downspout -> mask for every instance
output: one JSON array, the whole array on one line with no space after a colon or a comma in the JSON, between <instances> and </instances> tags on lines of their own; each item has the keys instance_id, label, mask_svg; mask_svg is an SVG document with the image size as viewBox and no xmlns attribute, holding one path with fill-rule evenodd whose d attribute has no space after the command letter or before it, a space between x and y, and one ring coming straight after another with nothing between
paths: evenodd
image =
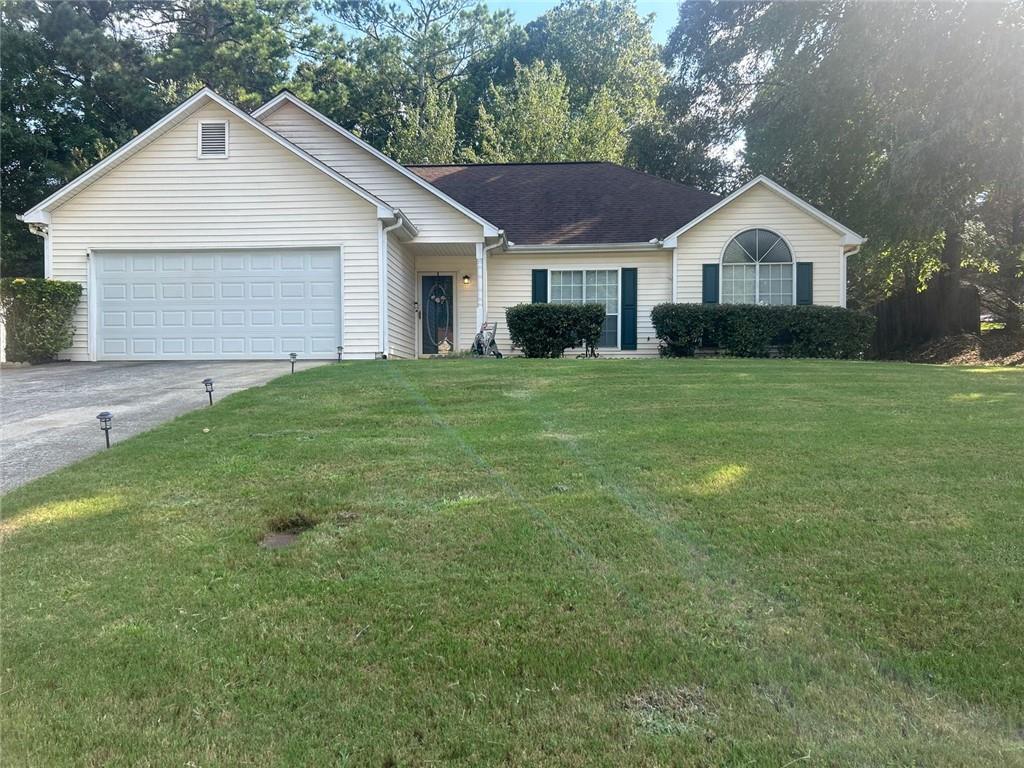
<instances>
[{"instance_id":1,"label":"downspout","mask_svg":"<svg viewBox=\"0 0 1024 768\"><path fill-rule=\"evenodd\" d=\"M844 247L842 252L841 269L842 267L841 296L841 306L846 309L848 302L848 260L850 256L854 256L861 250L861 246L857 245L851 251L847 252Z\"/></svg>"},{"instance_id":2,"label":"downspout","mask_svg":"<svg viewBox=\"0 0 1024 768\"><path fill-rule=\"evenodd\" d=\"M380 346L382 358L386 360L390 351L389 346L389 331L387 298L388 300L388 280L387 267L388 263L387 246L388 233L402 226L403 218L400 213L396 213L395 223L384 228L383 221L379 220L379 331Z\"/></svg>"},{"instance_id":3,"label":"downspout","mask_svg":"<svg viewBox=\"0 0 1024 768\"><path fill-rule=\"evenodd\" d=\"M488 261L489 253L496 248L505 246L504 230L499 230L499 241L489 246L484 246L482 250L482 267L478 276L482 298L482 317L479 324L487 321L488 293Z\"/></svg>"},{"instance_id":4,"label":"downspout","mask_svg":"<svg viewBox=\"0 0 1024 768\"><path fill-rule=\"evenodd\" d=\"M51 224L30 223L28 226L31 233L42 238L44 246L44 277L48 279L52 279L52 241L50 235Z\"/></svg>"}]
</instances>

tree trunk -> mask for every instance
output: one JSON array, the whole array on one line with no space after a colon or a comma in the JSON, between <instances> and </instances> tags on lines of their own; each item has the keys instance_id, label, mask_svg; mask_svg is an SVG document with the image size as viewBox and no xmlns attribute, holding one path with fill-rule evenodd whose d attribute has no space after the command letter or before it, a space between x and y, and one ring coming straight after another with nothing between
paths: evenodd
<instances>
[{"instance_id":1,"label":"tree trunk","mask_svg":"<svg viewBox=\"0 0 1024 768\"><path fill-rule=\"evenodd\" d=\"M1017 275L1021 252L1024 247L1024 201L1021 201L1013 210L1008 248L1001 261L999 269L1002 280L1007 289L1007 299L1005 305L1004 316L1005 328L1009 331L1020 331L1023 325L1021 303L1024 299L1024 287Z\"/></svg>"},{"instance_id":2,"label":"tree trunk","mask_svg":"<svg viewBox=\"0 0 1024 768\"><path fill-rule=\"evenodd\" d=\"M946 223L944 231L945 236L940 258L943 268L938 274L929 290L936 290L939 294L939 311L933 331L933 338L944 336L957 331L957 302L960 284L962 239L960 225L952 219Z\"/></svg>"}]
</instances>

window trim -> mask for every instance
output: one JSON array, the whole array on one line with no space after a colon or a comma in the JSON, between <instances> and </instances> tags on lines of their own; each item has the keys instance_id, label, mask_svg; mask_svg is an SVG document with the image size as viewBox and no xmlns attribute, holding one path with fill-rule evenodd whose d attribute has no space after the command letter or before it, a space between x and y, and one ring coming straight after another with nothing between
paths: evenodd
<instances>
[{"instance_id":1,"label":"window trim","mask_svg":"<svg viewBox=\"0 0 1024 768\"><path fill-rule=\"evenodd\" d=\"M204 160L218 160L229 159L230 155L230 125L228 119L219 119L215 120L199 120L197 123L197 159ZM203 127L206 125L224 125L225 149L224 154L204 154L202 150L202 143Z\"/></svg>"},{"instance_id":2,"label":"window trim","mask_svg":"<svg viewBox=\"0 0 1024 768\"><path fill-rule=\"evenodd\" d=\"M725 304L723 299L724 287L724 266L738 266L734 264L728 265L724 262L725 251L738 236L748 231L758 229L768 231L782 240L789 250L791 256L792 278L791 305L796 305L797 285L796 271L797 255L789 240L772 226L756 224L745 226L731 234L725 241L720 253L718 261L719 269L719 291L718 300L719 304ZM759 293L759 272L760 262L755 262L755 298ZM791 306L789 305L775 305L779 306ZM761 303L755 300L755 304Z\"/></svg>"},{"instance_id":3,"label":"window trim","mask_svg":"<svg viewBox=\"0 0 1024 768\"><path fill-rule=\"evenodd\" d=\"M547 268L547 302L551 304L552 279L552 272L579 271L614 271L617 275L617 299L619 310L616 315L617 322L616 329L616 347L598 347L602 349L613 351L621 351L622 295L621 266L613 266L589 265L583 266L573 265L555 268ZM584 274L584 292L586 285L586 279ZM584 303L588 303L586 297L584 297Z\"/></svg>"}]
</instances>

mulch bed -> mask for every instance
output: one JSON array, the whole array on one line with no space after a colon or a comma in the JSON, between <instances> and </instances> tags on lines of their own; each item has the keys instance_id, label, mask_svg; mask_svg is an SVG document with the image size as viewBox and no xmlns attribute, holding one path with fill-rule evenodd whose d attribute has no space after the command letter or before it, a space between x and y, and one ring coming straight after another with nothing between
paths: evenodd
<instances>
[{"instance_id":1,"label":"mulch bed","mask_svg":"<svg viewBox=\"0 0 1024 768\"><path fill-rule=\"evenodd\" d=\"M961 334L951 336L924 344L911 352L906 359L912 362L957 365L1024 366L1024 333L1010 333L1003 331L989 331L980 335L972 334Z\"/></svg>"}]
</instances>

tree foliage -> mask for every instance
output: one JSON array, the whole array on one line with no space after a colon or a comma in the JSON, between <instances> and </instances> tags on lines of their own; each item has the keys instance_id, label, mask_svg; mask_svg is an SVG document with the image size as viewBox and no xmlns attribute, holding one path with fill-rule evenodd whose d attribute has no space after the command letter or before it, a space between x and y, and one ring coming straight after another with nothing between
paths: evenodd
<instances>
[{"instance_id":1,"label":"tree foliage","mask_svg":"<svg viewBox=\"0 0 1024 768\"><path fill-rule=\"evenodd\" d=\"M676 112L679 122L706 122L716 127L706 138L721 145L741 139L746 146L736 166L741 177L763 172L870 237L856 286L871 288L862 301L882 288L921 286L929 276L955 284L962 275L965 228L999 189L1024 189L1024 91L1019 82L1024 66L1024 7L1020 4L914 3L866 3L837 0L820 3L685 3L665 51L682 108ZM998 263L1011 266L1014 258L1006 248Z\"/></svg>"},{"instance_id":2,"label":"tree foliage","mask_svg":"<svg viewBox=\"0 0 1024 768\"><path fill-rule=\"evenodd\" d=\"M528 66L518 66L515 77L509 85L492 86L486 102L480 106L478 122L478 149L469 156L479 162L544 162L586 160L621 161L625 146L624 125L607 90L599 90L580 112L571 107L568 82L558 63L550 66L539 60Z\"/></svg>"}]
</instances>

